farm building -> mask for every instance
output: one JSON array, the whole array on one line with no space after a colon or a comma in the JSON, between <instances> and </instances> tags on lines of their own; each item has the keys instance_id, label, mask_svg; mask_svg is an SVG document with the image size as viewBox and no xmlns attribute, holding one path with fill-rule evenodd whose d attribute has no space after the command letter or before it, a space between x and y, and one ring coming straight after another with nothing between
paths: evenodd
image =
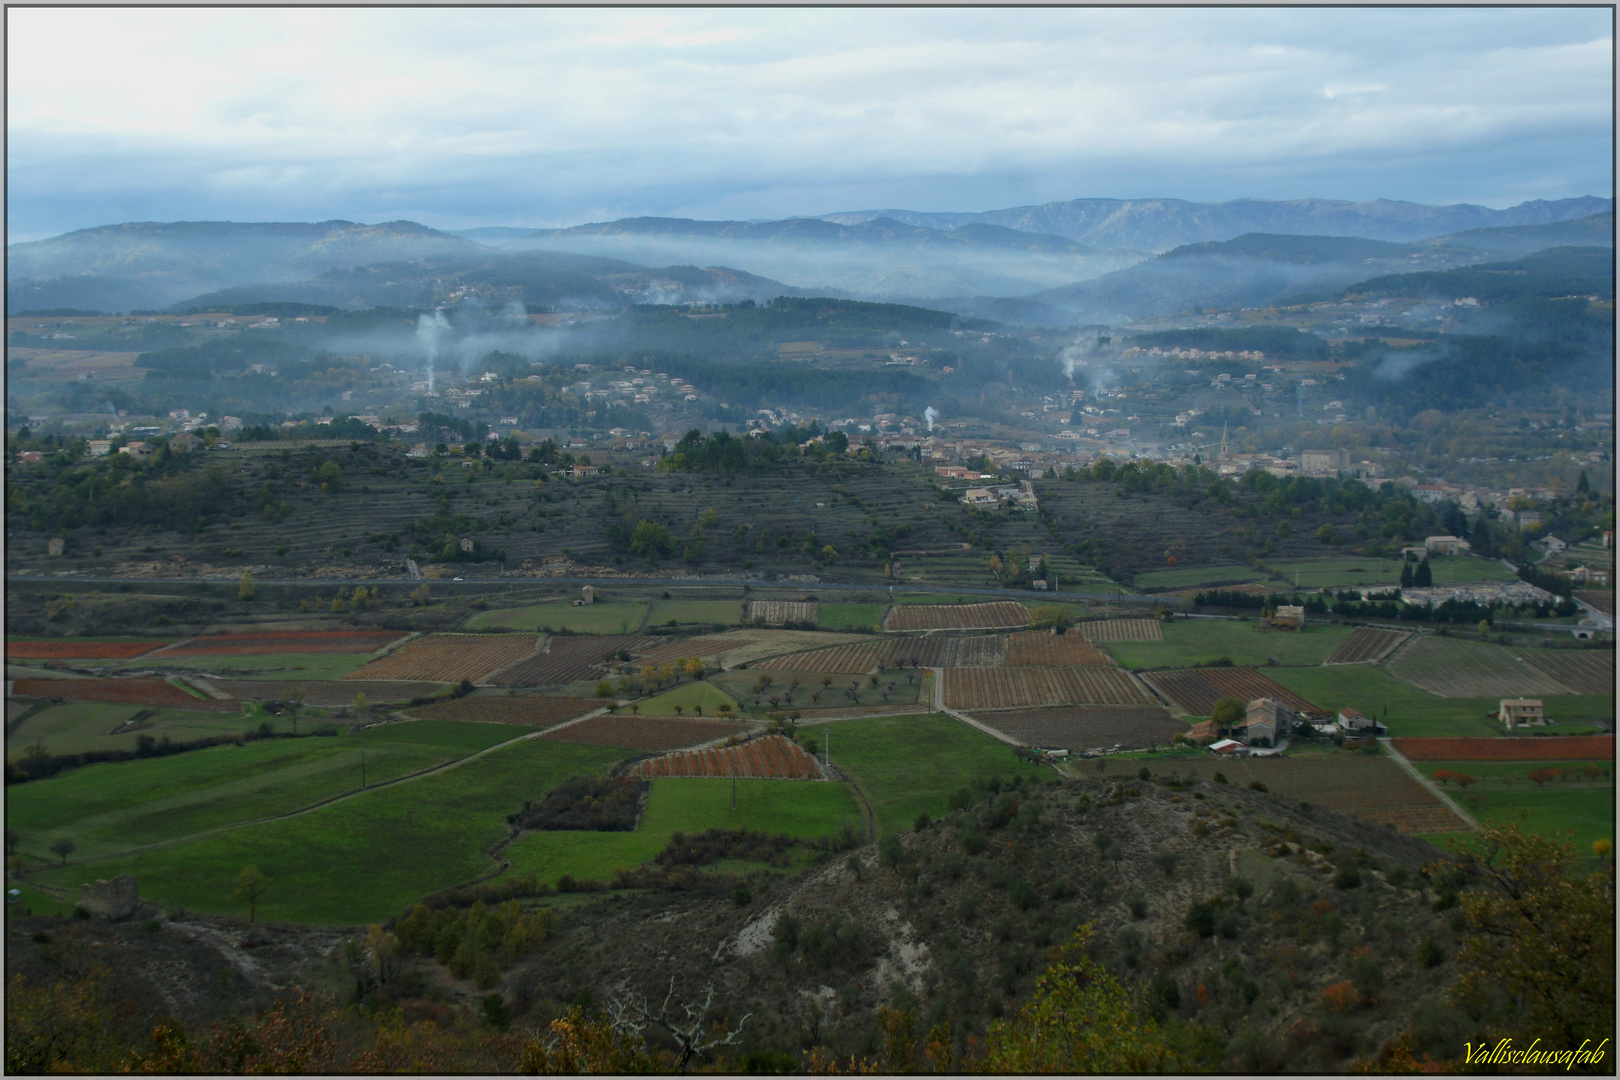
<instances>
[{"instance_id":1,"label":"farm building","mask_svg":"<svg viewBox=\"0 0 1620 1080\"><path fill-rule=\"evenodd\" d=\"M984 488L968 489L962 497L961 502L967 505L993 505L998 502L998 498L991 490Z\"/></svg>"},{"instance_id":2,"label":"farm building","mask_svg":"<svg viewBox=\"0 0 1620 1080\"><path fill-rule=\"evenodd\" d=\"M1471 546L1467 541L1454 536L1446 535L1430 536L1425 539L1425 550L1431 553L1454 554L1470 550Z\"/></svg>"},{"instance_id":3,"label":"farm building","mask_svg":"<svg viewBox=\"0 0 1620 1080\"><path fill-rule=\"evenodd\" d=\"M178 453L187 453L202 450L205 445L201 439L191 433L181 433L170 440L168 445L171 452Z\"/></svg>"},{"instance_id":4,"label":"farm building","mask_svg":"<svg viewBox=\"0 0 1620 1080\"><path fill-rule=\"evenodd\" d=\"M1211 744L1209 749L1217 755L1226 756L1247 756L1248 749L1244 744L1232 739L1224 739Z\"/></svg>"},{"instance_id":5,"label":"farm building","mask_svg":"<svg viewBox=\"0 0 1620 1080\"><path fill-rule=\"evenodd\" d=\"M138 441L124 445L119 452L129 456L137 462L147 462L154 452L154 447L150 444L143 441Z\"/></svg>"},{"instance_id":6,"label":"farm building","mask_svg":"<svg viewBox=\"0 0 1620 1080\"><path fill-rule=\"evenodd\" d=\"M1340 730L1347 734L1364 735L1370 733L1381 735L1387 734L1387 727L1380 722L1362 715L1359 711L1349 707L1339 710L1337 724Z\"/></svg>"},{"instance_id":7,"label":"farm building","mask_svg":"<svg viewBox=\"0 0 1620 1080\"><path fill-rule=\"evenodd\" d=\"M20 451L17 455L17 460L19 464L41 464L44 460L44 453L40 451Z\"/></svg>"},{"instance_id":8,"label":"farm building","mask_svg":"<svg viewBox=\"0 0 1620 1080\"><path fill-rule=\"evenodd\" d=\"M48 541L47 549L50 556L61 556L64 552L64 540L60 538L53 538Z\"/></svg>"},{"instance_id":9,"label":"farm building","mask_svg":"<svg viewBox=\"0 0 1620 1080\"><path fill-rule=\"evenodd\" d=\"M1272 698L1256 698L1247 704L1245 715L1245 737L1250 746L1273 746L1279 738L1287 735L1299 717L1296 711Z\"/></svg>"},{"instance_id":10,"label":"farm building","mask_svg":"<svg viewBox=\"0 0 1620 1080\"><path fill-rule=\"evenodd\" d=\"M581 595L580 599L583 605L594 605L595 595L593 587L589 585L584 585L581 590Z\"/></svg>"},{"instance_id":11,"label":"farm building","mask_svg":"<svg viewBox=\"0 0 1620 1080\"><path fill-rule=\"evenodd\" d=\"M108 456L112 450L112 441L105 439L98 439L88 441L89 454L93 457L101 457Z\"/></svg>"},{"instance_id":12,"label":"farm building","mask_svg":"<svg viewBox=\"0 0 1620 1080\"><path fill-rule=\"evenodd\" d=\"M1283 605L1278 607L1274 615L1270 618L1269 623L1273 627L1286 629L1303 630L1305 626L1305 612L1303 606L1297 605Z\"/></svg>"},{"instance_id":13,"label":"farm building","mask_svg":"<svg viewBox=\"0 0 1620 1080\"><path fill-rule=\"evenodd\" d=\"M1513 731L1518 725L1537 726L1546 725L1542 699L1500 699L1498 718L1504 723L1507 731Z\"/></svg>"},{"instance_id":14,"label":"farm building","mask_svg":"<svg viewBox=\"0 0 1620 1080\"><path fill-rule=\"evenodd\" d=\"M416 443L407 453L407 457L414 459L424 459L432 456L433 451L426 443Z\"/></svg>"}]
</instances>

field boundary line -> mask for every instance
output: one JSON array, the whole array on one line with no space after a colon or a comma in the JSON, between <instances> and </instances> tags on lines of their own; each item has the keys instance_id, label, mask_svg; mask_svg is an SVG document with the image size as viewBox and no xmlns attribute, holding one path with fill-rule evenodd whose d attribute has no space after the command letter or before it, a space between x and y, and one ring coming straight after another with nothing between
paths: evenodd
<instances>
[{"instance_id":1,"label":"field boundary line","mask_svg":"<svg viewBox=\"0 0 1620 1080\"><path fill-rule=\"evenodd\" d=\"M1470 831L1479 831L1482 827L1479 822L1419 770L1393 743L1389 736L1379 740L1387 749L1391 757L1415 779L1469 826Z\"/></svg>"},{"instance_id":2,"label":"field boundary line","mask_svg":"<svg viewBox=\"0 0 1620 1080\"><path fill-rule=\"evenodd\" d=\"M1394 647L1382 657L1371 662L1370 667L1385 668L1391 663L1414 642L1424 635L1420 630L1412 630Z\"/></svg>"},{"instance_id":3,"label":"field boundary line","mask_svg":"<svg viewBox=\"0 0 1620 1080\"><path fill-rule=\"evenodd\" d=\"M283 814L221 826L164 840L78 860L81 864L120 858L138 852L243 828L287 820L313 812L346 800L447 771L486 755L589 719L606 711L606 706L546 729L525 734L454 760L380 783L342 793ZM381 727L387 724L374 724L370 727Z\"/></svg>"},{"instance_id":4,"label":"field boundary line","mask_svg":"<svg viewBox=\"0 0 1620 1080\"><path fill-rule=\"evenodd\" d=\"M945 668L930 669L935 673L934 705L936 710L984 733L999 741L1012 746L1021 748L1022 744L1010 736L977 720L965 713L945 706L943 685Z\"/></svg>"}]
</instances>

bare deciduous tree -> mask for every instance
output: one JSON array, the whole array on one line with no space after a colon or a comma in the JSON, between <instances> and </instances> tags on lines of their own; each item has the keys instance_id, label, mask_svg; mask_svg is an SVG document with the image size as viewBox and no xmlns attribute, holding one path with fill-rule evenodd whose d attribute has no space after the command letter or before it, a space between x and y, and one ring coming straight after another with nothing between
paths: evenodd
<instances>
[{"instance_id":1,"label":"bare deciduous tree","mask_svg":"<svg viewBox=\"0 0 1620 1080\"><path fill-rule=\"evenodd\" d=\"M706 1030L705 1017L714 999L715 991L713 984L707 984L702 1004L680 1003L679 1008L683 1016L674 1016L671 1011L671 1002L675 995L675 980L672 976L667 995L656 1012L651 1009L644 995L639 1003L626 1004L616 1001L609 1006L608 1013L615 1030L635 1038L643 1038L649 1027L660 1029L673 1038L678 1046L677 1071L684 1072L691 1061L720 1047L734 1045L752 1013L745 1014L733 1029L721 1036L717 1030Z\"/></svg>"}]
</instances>

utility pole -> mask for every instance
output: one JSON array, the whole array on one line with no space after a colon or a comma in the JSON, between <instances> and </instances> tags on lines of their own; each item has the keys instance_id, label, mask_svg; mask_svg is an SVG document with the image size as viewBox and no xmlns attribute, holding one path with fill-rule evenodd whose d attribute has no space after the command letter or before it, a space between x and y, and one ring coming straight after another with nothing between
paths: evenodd
<instances>
[{"instance_id":1,"label":"utility pole","mask_svg":"<svg viewBox=\"0 0 1620 1080\"><path fill-rule=\"evenodd\" d=\"M367 786L366 779L366 771L365 754L364 750L361 750L362 778L362 787L364 790Z\"/></svg>"}]
</instances>

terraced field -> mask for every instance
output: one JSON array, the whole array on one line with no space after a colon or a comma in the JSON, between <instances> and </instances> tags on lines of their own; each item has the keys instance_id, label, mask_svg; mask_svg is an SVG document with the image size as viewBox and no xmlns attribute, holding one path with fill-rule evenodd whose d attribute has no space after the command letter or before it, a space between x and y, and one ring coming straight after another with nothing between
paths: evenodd
<instances>
[{"instance_id":1,"label":"terraced field","mask_svg":"<svg viewBox=\"0 0 1620 1080\"><path fill-rule=\"evenodd\" d=\"M742 619L746 622L755 622L768 626L785 626L791 624L814 626L819 622L818 603L814 602L747 600L742 605Z\"/></svg>"},{"instance_id":2,"label":"terraced field","mask_svg":"<svg viewBox=\"0 0 1620 1080\"><path fill-rule=\"evenodd\" d=\"M225 634L197 637L159 650L149 659L200 658L219 656L245 656L290 654L355 653L372 652L404 637L399 631L355 631L268 632L245 634Z\"/></svg>"},{"instance_id":3,"label":"terraced field","mask_svg":"<svg viewBox=\"0 0 1620 1080\"><path fill-rule=\"evenodd\" d=\"M1326 657L1323 663L1328 665L1376 663L1389 655L1412 635L1406 632L1391 631L1367 627L1358 627Z\"/></svg>"},{"instance_id":4,"label":"terraced field","mask_svg":"<svg viewBox=\"0 0 1620 1080\"><path fill-rule=\"evenodd\" d=\"M1305 713L1320 714L1323 710L1252 668L1210 668L1151 672L1143 674L1142 678L1193 716L1207 716L1219 699L1229 697L1245 702L1264 697L1270 697Z\"/></svg>"},{"instance_id":5,"label":"terraced field","mask_svg":"<svg viewBox=\"0 0 1620 1080\"><path fill-rule=\"evenodd\" d=\"M1158 619L1106 619L1085 621L1075 625L1070 632L1082 634L1086 640L1093 642L1136 641L1160 641L1163 637L1162 628Z\"/></svg>"},{"instance_id":6,"label":"terraced field","mask_svg":"<svg viewBox=\"0 0 1620 1080\"><path fill-rule=\"evenodd\" d=\"M1027 746L1066 749L1075 752L1123 747L1146 747L1168 744L1176 735L1186 733L1187 725L1175 720L1162 707L1139 706L1080 706L975 712L974 719L1003 732Z\"/></svg>"},{"instance_id":7,"label":"terraced field","mask_svg":"<svg viewBox=\"0 0 1620 1080\"><path fill-rule=\"evenodd\" d=\"M1385 668L1402 681L1442 697L1517 697L1567 694L1574 692L1553 670L1561 659L1542 661L1544 656L1559 658L1563 653L1522 647L1509 648L1486 643L1425 635L1407 645ZM1607 658L1608 681L1604 681L1602 660L1576 660L1561 667L1586 686L1600 686L1596 693L1612 693L1613 653L1593 653L1589 655Z\"/></svg>"},{"instance_id":8,"label":"terraced field","mask_svg":"<svg viewBox=\"0 0 1620 1080\"><path fill-rule=\"evenodd\" d=\"M777 657L761 661L753 665L755 669L834 674L864 674L884 667L897 643L891 639L877 639L869 641Z\"/></svg>"},{"instance_id":9,"label":"terraced field","mask_svg":"<svg viewBox=\"0 0 1620 1080\"><path fill-rule=\"evenodd\" d=\"M1011 635L1007 638L1005 663L1009 666L1040 666L1113 665L1112 658L1077 634L1056 635L1048 631L1028 631Z\"/></svg>"},{"instance_id":10,"label":"terraced field","mask_svg":"<svg viewBox=\"0 0 1620 1080\"><path fill-rule=\"evenodd\" d=\"M1153 705L1144 689L1122 670L1108 667L1067 668L1003 668L946 668L944 675L944 702L947 707L966 711L1037 706L1089 704L1120 705Z\"/></svg>"},{"instance_id":11,"label":"terraced field","mask_svg":"<svg viewBox=\"0 0 1620 1080\"><path fill-rule=\"evenodd\" d=\"M477 683L510 664L533 655L540 641L534 634L432 634L411 641L398 650L345 675L344 680L410 680L455 683L465 680Z\"/></svg>"},{"instance_id":12,"label":"terraced field","mask_svg":"<svg viewBox=\"0 0 1620 1080\"><path fill-rule=\"evenodd\" d=\"M653 717L616 714L602 714L542 735L542 739L561 742L649 751L668 751L712 741L748 731L746 725L717 720L676 717Z\"/></svg>"},{"instance_id":13,"label":"terraced field","mask_svg":"<svg viewBox=\"0 0 1620 1080\"><path fill-rule=\"evenodd\" d=\"M409 714L420 719L514 724L546 727L563 722L604 706L601 700L539 696L515 696L479 694L412 708Z\"/></svg>"},{"instance_id":14,"label":"terraced field","mask_svg":"<svg viewBox=\"0 0 1620 1080\"><path fill-rule=\"evenodd\" d=\"M637 763L630 771L630 775L647 778L688 776L695 777L744 777L813 780L824 779L820 763L795 742L781 735L767 735L738 746L676 752Z\"/></svg>"},{"instance_id":15,"label":"terraced field","mask_svg":"<svg viewBox=\"0 0 1620 1080\"><path fill-rule=\"evenodd\" d=\"M1030 620L1029 610L1022 604L1010 601L999 601L990 603L943 605L915 604L897 604L889 613L884 622L884 629L891 632L1017 628L1027 626Z\"/></svg>"},{"instance_id":16,"label":"terraced field","mask_svg":"<svg viewBox=\"0 0 1620 1080\"><path fill-rule=\"evenodd\" d=\"M638 635L550 637L542 645L539 652L500 671L495 681L502 686L524 687L539 686L558 686L600 675L599 666L621 651L634 653L661 643L663 639Z\"/></svg>"}]
</instances>

